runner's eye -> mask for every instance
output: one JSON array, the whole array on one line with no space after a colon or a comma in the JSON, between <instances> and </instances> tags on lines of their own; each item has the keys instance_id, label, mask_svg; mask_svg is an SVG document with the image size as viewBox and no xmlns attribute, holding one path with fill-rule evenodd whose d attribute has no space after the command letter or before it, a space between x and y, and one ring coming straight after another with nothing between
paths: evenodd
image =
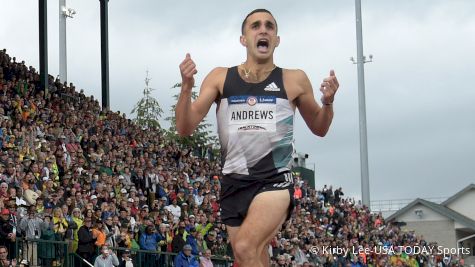
<instances>
[{"instance_id":1,"label":"runner's eye","mask_svg":"<svg viewBox=\"0 0 475 267\"><path fill-rule=\"evenodd\" d=\"M269 22L267 23L266 24L266 28L272 30L276 27L275 26L273 23Z\"/></svg>"},{"instance_id":2,"label":"runner's eye","mask_svg":"<svg viewBox=\"0 0 475 267\"><path fill-rule=\"evenodd\" d=\"M260 26L261 25L260 22L256 22L251 24L251 29L258 29Z\"/></svg>"}]
</instances>

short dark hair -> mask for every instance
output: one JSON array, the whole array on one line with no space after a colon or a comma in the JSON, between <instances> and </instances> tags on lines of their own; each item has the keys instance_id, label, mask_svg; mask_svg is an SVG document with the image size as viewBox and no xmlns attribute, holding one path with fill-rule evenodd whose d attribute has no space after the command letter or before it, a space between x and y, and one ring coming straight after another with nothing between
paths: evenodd
<instances>
[{"instance_id":1,"label":"short dark hair","mask_svg":"<svg viewBox=\"0 0 475 267\"><path fill-rule=\"evenodd\" d=\"M244 34L244 30L246 22L249 16L250 16L256 13L261 13L261 12L270 14L273 17L276 24L276 29L277 27L277 23L273 15L269 10L260 8L262 9L256 9L250 12L245 18L242 23L241 31L243 35Z\"/></svg>"}]
</instances>

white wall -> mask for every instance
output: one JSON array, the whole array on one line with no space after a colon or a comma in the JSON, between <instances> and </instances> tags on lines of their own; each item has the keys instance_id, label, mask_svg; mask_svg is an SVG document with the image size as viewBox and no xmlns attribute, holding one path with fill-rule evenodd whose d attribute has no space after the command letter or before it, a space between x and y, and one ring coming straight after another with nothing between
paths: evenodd
<instances>
[{"instance_id":1,"label":"white wall","mask_svg":"<svg viewBox=\"0 0 475 267\"><path fill-rule=\"evenodd\" d=\"M450 203L447 207L463 215L472 219L473 220L475 220L475 189L471 189L454 201Z\"/></svg>"},{"instance_id":2,"label":"white wall","mask_svg":"<svg viewBox=\"0 0 475 267\"><path fill-rule=\"evenodd\" d=\"M434 241L443 246L447 248L456 248L456 239L453 221L445 220L443 221L425 221L407 222L407 225L403 227L403 229L414 230L417 235L422 235L424 239L430 242Z\"/></svg>"},{"instance_id":3,"label":"white wall","mask_svg":"<svg viewBox=\"0 0 475 267\"><path fill-rule=\"evenodd\" d=\"M411 222L432 221L448 221L450 220L446 217L438 213L427 207L420 204L418 204L414 206L409 210L403 214L397 217L397 221ZM422 217L420 218L415 214L415 210L422 210Z\"/></svg>"}]
</instances>

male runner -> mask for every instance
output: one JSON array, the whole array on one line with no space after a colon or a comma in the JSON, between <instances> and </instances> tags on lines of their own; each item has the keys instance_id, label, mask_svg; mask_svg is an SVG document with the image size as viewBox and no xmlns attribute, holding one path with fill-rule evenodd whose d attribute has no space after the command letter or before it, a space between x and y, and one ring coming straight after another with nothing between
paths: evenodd
<instances>
[{"instance_id":1,"label":"male runner","mask_svg":"<svg viewBox=\"0 0 475 267\"><path fill-rule=\"evenodd\" d=\"M297 107L313 134L323 137L327 133L333 117L332 103L339 85L334 70L320 85L322 108L316 103L311 84L305 73L300 70L282 69L273 64L273 54L280 41L277 31L277 24L272 14L266 9L257 9L248 14L242 25L242 34L240 41L247 51L247 60L239 66L229 68L219 67L212 70L203 81L198 99L191 103L191 92L194 85L194 76L197 72L195 64L188 53L180 66L182 86L176 109L176 123L179 134L184 136L191 135L197 126L208 112L213 102L217 102L217 122L223 162L223 175L220 200L221 204L223 222L226 224L234 254L239 266L269 266L268 244L289 215L293 206L293 182L290 172L293 150L293 132L294 112Z\"/></svg>"}]
</instances>

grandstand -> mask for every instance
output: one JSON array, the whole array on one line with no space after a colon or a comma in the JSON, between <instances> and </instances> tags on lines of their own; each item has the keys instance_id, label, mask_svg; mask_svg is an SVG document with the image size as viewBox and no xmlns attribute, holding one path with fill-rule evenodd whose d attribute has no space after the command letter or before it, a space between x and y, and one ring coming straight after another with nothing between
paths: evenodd
<instances>
[{"instance_id":1,"label":"grandstand","mask_svg":"<svg viewBox=\"0 0 475 267\"><path fill-rule=\"evenodd\" d=\"M8 256L0 256L2 264L11 260L31 266L77 266L92 263L103 245L108 244L122 260L131 250L130 259L134 266L172 266L185 244L191 245L192 256L204 262L209 248L214 266L231 266L233 257L226 231L221 221L219 209L220 181L220 165L206 157L192 155L192 147L180 147L170 141L159 131L143 131L122 113L102 110L96 98L77 91L73 83L65 84L49 75L49 91L46 96L40 87L39 76L35 69L13 59L4 49L0 53L0 144L2 148L0 159L0 209L0 245L8 248ZM290 222L285 224L269 245L274 266L427 266L449 261L453 266L461 265L459 255L424 255L408 253L399 247L424 246L432 244L413 232L403 232L398 224L386 223L382 215L373 213L357 201L343 197L343 189L323 188L317 189L296 175L295 207ZM329 246L352 249L380 247L395 248L396 253L329 253L322 248Z\"/></svg>"}]
</instances>

